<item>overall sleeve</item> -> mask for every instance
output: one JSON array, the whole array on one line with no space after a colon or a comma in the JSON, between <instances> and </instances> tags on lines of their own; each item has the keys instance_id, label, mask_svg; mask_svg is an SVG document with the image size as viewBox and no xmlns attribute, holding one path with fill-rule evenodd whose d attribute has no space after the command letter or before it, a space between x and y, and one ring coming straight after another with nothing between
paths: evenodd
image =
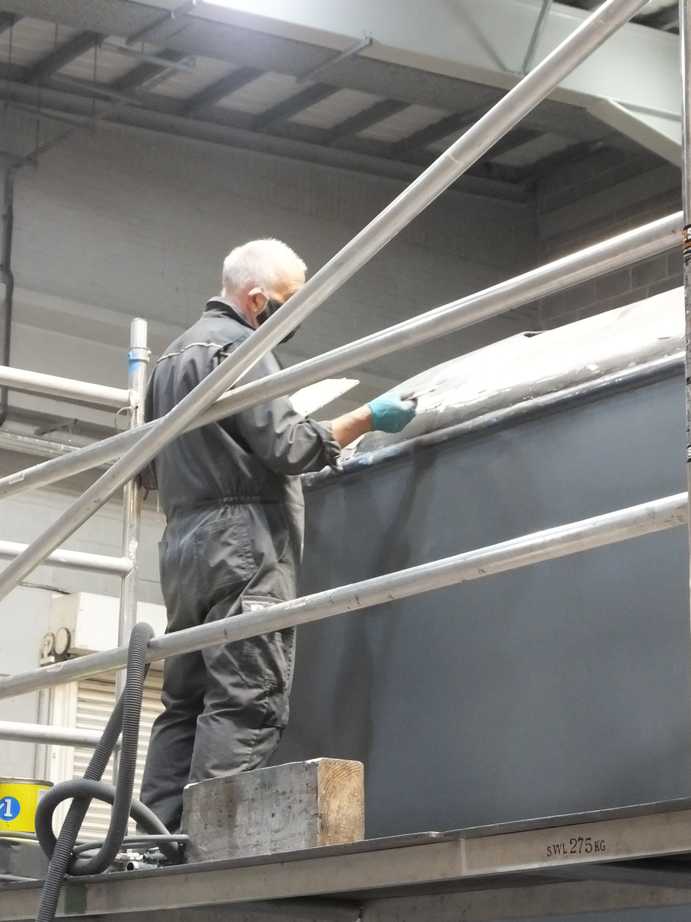
<instances>
[{"instance_id":1,"label":"overall sleeve","mask_svg":"<svg viewBox=\"0 0 691 922\"><path fill-rule=\"evenodd\" d=\"M234 414L230 421L238 434L258 458L273 472L289 475L296 475L320 470L328 466L335 466L341 451L340 445L335 441L330 426L302 416L296 411L287 397L280 397ZM279 370L278 364L273 356L269 355L260 360L242 380L242 384L259 379ZM226 351L226 355L232 353L232 347Z\"/></svg>"}]
</instances>

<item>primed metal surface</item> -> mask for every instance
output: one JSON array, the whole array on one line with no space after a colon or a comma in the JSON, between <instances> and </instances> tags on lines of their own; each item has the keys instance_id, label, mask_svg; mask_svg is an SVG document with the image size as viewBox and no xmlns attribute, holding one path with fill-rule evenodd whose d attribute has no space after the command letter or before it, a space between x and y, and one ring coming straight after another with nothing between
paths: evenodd
<instances>
[{"instance_id":1,"label":"primed metal surface","mask_svg":"<svg viewBox=\"0 0 691 922\"><path fill-rule=\"evenodd\" d=\"M516 334L428 369L397 385L392 392L417 397L417 416L401 433L368 432L357 443L356 454L374 452L421 435L509 409L515 410L567 389L596 385L616 375L623 377L635 373L636 369L681 353L685 350L683 289L679 287L548 331Z\"/></svg>"},{"instance_id":2,"label":"primed metal surface","mask_svg":"<svg viewBox=\"0 0 691 922\"><path fill-rule=\"evenodd\" d=\"M547 561L686 525L688 518L688 493L683 492L571 523L566 523L484 547L298 598L218 620L153 637L148 643L144 659L148 662L231 642L366 609L382 604ZM6 698L124 667L127 661L127 646L113 649L47 665L38 669L0 679L0 698Z\"/></svg>"},{"instance_id":3,"label":"primed metal surface","mask_svg":"<svg viewBox=\"0 0 691 922\"><path fill-rule=\"evenodd\" d=\"M689 720L687 556L685 531L678 529L391 604L396 612L373 609L363 615L300 628L292 720L275 760L284 761L321 756L360 759L366 764L367 836L488 824L686 796L691 775ZM678 374L545 416L414 452L390 463L318 483L307 491L308 535L302 592L313 592L563 522L678 491L684 487L684 376Z\"/></svg>"}]
</instances>

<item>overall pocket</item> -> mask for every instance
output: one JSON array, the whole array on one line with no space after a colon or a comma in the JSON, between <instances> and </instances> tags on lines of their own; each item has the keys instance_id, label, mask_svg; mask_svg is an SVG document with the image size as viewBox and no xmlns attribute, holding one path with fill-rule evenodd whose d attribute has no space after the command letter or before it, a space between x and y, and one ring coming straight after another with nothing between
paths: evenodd
<instances>
[{"instance_id":1,"label":"overall pocket","mask_svg":"<svg viewBox=\"0 0 691 922\"><path fill-rule=\"evenodd\" d=\"M207 606L210 607L226 594L230 587L244 585L252 576L256 569L248 520L247 508L243 505L224 507L214 513L214 517L198 526L194 533L194 550L196 561L196 569L200 576L200 584Z\"/></svg>"},{"instance_id":2,"label":"overall pocket","mask_svg":"<svg viewBox=\"0 0 691 922\"><path fill-rule=\"evenodd\" d=\"M159 543L159 568L161 589L166 607L168 623L167 632L174 631L197 625L199 621L198 601L202 594L199 571L191 535L183 536L166 534Z\"/></svg>"},{"instance_id":3,"label":"overall pocket","mask_svg":"<svg viewBox=\"0 0 691 922\"><path fill-rule=\"evenodd\" d=\"M281 630L271 631L240 642L237 646L242 648L241 658L253 663L256 676L263 686L266 694L264 701L266 725L282 729L287 725L290 705L289 701L294 675L296 643L296 627L289 627ZM281 603L280 599L263 594L248 592L242 599L242 613L259 611Z\"/></svg>"}]
</instances>

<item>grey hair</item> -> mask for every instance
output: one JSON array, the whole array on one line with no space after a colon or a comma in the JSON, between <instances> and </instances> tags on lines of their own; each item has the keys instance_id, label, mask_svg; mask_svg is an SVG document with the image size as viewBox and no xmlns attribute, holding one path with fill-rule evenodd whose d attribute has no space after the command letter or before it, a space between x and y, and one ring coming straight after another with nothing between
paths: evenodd
<instances>
[{"instance_id":1,"label":"grey hair","mask_svg":"<svg viewBox=\"0 0 691 922\"><path fill-rule=\"evenodd\" d=\"M224 289L231 293L241 290L249 285L255 285L267 291L273 291L288 279L305 274L307 270L305 262L285 243L277 239L270 238L251 241L232 249L223 262L222 278Z\"/></svg>"}]
</instances>

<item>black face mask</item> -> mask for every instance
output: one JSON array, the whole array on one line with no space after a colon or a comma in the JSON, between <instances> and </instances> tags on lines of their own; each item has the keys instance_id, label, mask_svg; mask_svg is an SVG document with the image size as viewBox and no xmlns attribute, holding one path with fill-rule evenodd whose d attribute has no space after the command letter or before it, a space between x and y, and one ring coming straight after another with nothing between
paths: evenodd
<instances>
[{"instance_id":1,"label":"black face mask","mask_svg":"<svg viewBox=\"0 0 691 922\"><path fill-rule=\"evenodd\" d=\"M263 310L255 316L260 326L282 307L285 302L282 302L276 299L267 299ZM299 328L300 327L296 327L281 340L281 345L291 340Z\"/></svg>"}]
</instances>

